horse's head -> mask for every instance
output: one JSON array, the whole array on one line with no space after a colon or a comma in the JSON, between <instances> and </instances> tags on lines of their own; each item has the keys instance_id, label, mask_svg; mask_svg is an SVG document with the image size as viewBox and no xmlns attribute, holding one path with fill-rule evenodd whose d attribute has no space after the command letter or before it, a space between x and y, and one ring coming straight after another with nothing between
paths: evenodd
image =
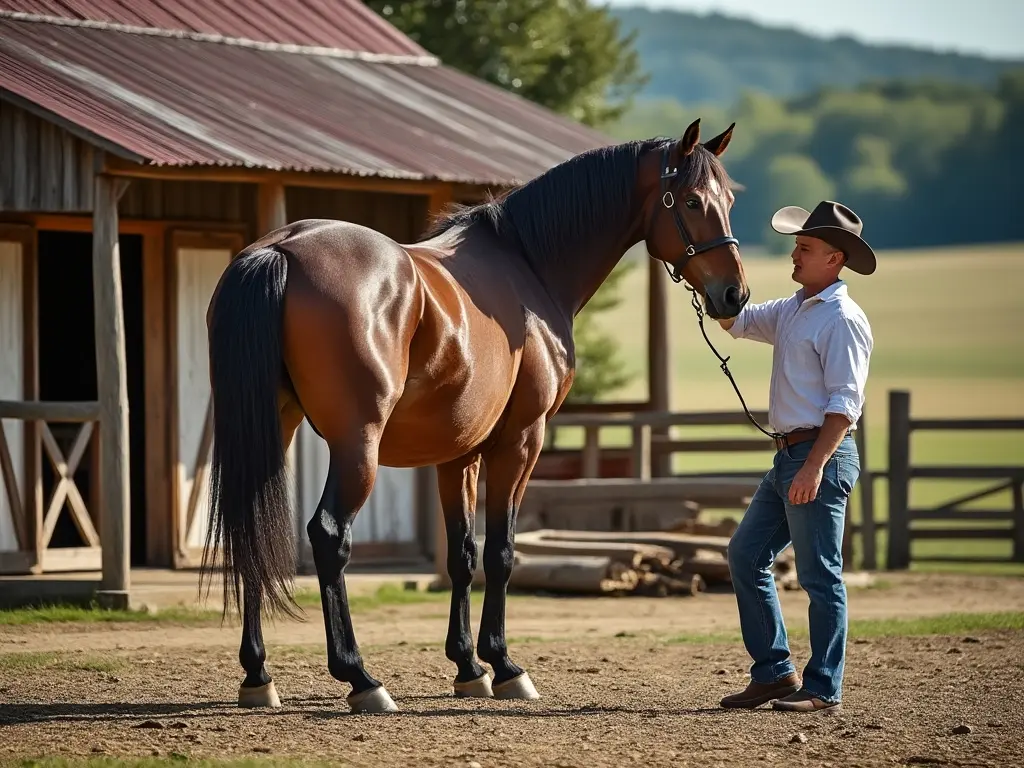
<instances>
[{"instance_id":1,"label":"horse's head","mask_svg":"<svg viewBox=\"0 0 1024 768\"><path fill-rule=\"evenodd\" d=\"M729 178L719 159L731 140L734 124L721 134L700 144L699 118L690 125L680 140L667 143L643 161L640 179L646 201L643 213L648 254L671 267L675 280L685 278L703 297L707 314L713 318L729 318L737 315L749 299L749 291L739 253L738 242L732 235L729 215L734 199Z\"/></svg>"}]
</instances>

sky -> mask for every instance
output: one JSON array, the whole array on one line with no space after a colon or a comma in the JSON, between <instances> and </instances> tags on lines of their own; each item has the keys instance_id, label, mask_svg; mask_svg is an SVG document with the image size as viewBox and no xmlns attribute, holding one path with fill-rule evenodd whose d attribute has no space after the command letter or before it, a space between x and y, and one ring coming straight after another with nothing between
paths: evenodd
<instances>
[{"instance_id":1,"label":"sky","mask_svg":"<svg viewBox=\"0 0 1024 768\"><path fill-rule=\"evenodd\" d=\"M700 13L717 12L776 26L794 27L809 33L827 36L847 35L868 43L898 43L939 50L1024 59L1024 0L865 0L607 0L614 6L641 5L653 8L669 8Z\"/></svg>"}]
</instances>

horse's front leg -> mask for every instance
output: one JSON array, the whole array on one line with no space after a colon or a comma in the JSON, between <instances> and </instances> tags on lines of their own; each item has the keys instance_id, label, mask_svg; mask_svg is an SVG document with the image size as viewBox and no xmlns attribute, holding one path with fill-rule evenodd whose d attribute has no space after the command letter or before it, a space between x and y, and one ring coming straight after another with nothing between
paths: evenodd
<instances>
[{"instance_id":1,"label":"horse's front leg","mask_svg":"<svg viewBox=\"0 0 1024 768\"><path fill-rule=\"evenodd\" d=\"M447 566L452 588L449 625L445 648L446 657L457 665L457 672L454 685L455 695L463 697L490 698L492 694L490 678L475 658L470 615L470 593L478 556L475 529L475 517L480 456L476 455L437 466L438 487L447 537Z\"/></svg>"},{"instance_id":2,"label":"horse's front leg","mask_svg":"<svg viewBox=\"0 0 1024 768\"><path fill-rule=\"evenodd\" d=\"M505 631L506 589L513 570L516 517L529 478L543 445L544 424L541 420L523 432L500 441L485 457L487 469L486 532L483 559L486 582L478 642L478 656L493 667L494 677L492 685L494 698L503 699L535 699L540 698L528 674L509 659Z\"/></svg>"}]
</instances>

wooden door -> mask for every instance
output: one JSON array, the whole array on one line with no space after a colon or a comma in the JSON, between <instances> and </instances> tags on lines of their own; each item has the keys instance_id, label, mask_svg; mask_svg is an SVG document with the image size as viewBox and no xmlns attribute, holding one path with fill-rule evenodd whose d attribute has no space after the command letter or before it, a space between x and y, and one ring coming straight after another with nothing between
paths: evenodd
<instances>
[{"instance_id":1,"label":"wooden door","mask_svg":"<svg viewBox=\"0 0 1024 768\"><path fill-rule=\"evenodd\" d=\"M30 332L34 327L34 254L35 232L31 226L0 224L0 401L22 401L35 396L34 358ZM29 490L34 484L30 479L31 438L33 433L31 426L18 419L0 418L0 542L0 573L26 573L34 570L38 559L33 515L35 498Z\"/></svg>"},{"instance_id":2,"label":"wooden door","mask_svg":"<svg viewBox=\"0 0 1024 768\"><path fill-rule=\"evenodd\" d=\"M206 315L210 300L223 272L232 258L244 245L242 235L233 233L204 233L176 231L171 234L171 353L173 400L171 452L174 471L173 504L177 567L194 567L200 563L209 523L208 491L210 462L212 455L212 408L209 375Z\"/></svg>"}]
</instances>

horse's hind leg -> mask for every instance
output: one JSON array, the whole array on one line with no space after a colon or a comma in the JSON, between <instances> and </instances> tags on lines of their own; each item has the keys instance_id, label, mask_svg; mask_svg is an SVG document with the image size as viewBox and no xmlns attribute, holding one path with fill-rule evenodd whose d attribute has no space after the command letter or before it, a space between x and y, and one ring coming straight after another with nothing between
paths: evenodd
<instances>
[{"instance_id":1,"label":"horse's hind leg","mask_svg":"<svg viewBox=\"0 0 1024 768\"><path fill-rule=\"evenodd\" d=\"M329 672L335 679L352 684L352 690L347 699L352 711L358 713L377 713L397 710L397 706L382 684L367 673L356 642L348 602L344 572L351 558L352 525L359 510L365 502L373 486L377 469L377 436L365 436L347 443L330 444L330 464L323 496L307 528L319 581L326 632Z\"/></svg>"},{"instance_id":2,"label":"horse's hind leg","mask_svg":"<svg viewBox=\"0 0 1024 768\"><path fill-rule=\"evenodd\" d=\"M477 548L475 532L475 516L480 455L440 465L437 469L438 487L447 534L447 566L452 586L449 627L445 647L446 657L457 665L457 671L454 685L455 695L463 697L490 698L492 694L490 678L475 658L470 615L470 595L473 575L477 564Z\"/></svg>"},{"instance_id":3,"label":"horse's hind leg","mask_svg":"<svg viewBox=\"0 0 1024 768\"><path fill-rule=\"evenodd\" d=\"M261 606L258 593L250 597L243 575L243 624L239 654L239 662L247 674L240 687L238 697L239 705L245 707L280 707L281 705L273 680L265 668L266 654L262 633ZM280 413L283 445L287 451L304 416L296 400L283 393L279 398L281 405Z\"/></svg>"},{"instance_id":4,"label":"horse's hind leg","mask_svg":"<svg viewBox=\"0 0 1024 768\"><path fill-rule=\"evenodd\" d=\"M493 696L500 699L535 699L539 696L528 674L509 659L505 633L506 589L513 570L516 516L530 475L541 451L544 433L544 422L538 422L526 431L498 444L485 455L487 469L486 532L483 560L486 581L478 642L478 656L494 669Z\"/></svg>"}]
</instances>

